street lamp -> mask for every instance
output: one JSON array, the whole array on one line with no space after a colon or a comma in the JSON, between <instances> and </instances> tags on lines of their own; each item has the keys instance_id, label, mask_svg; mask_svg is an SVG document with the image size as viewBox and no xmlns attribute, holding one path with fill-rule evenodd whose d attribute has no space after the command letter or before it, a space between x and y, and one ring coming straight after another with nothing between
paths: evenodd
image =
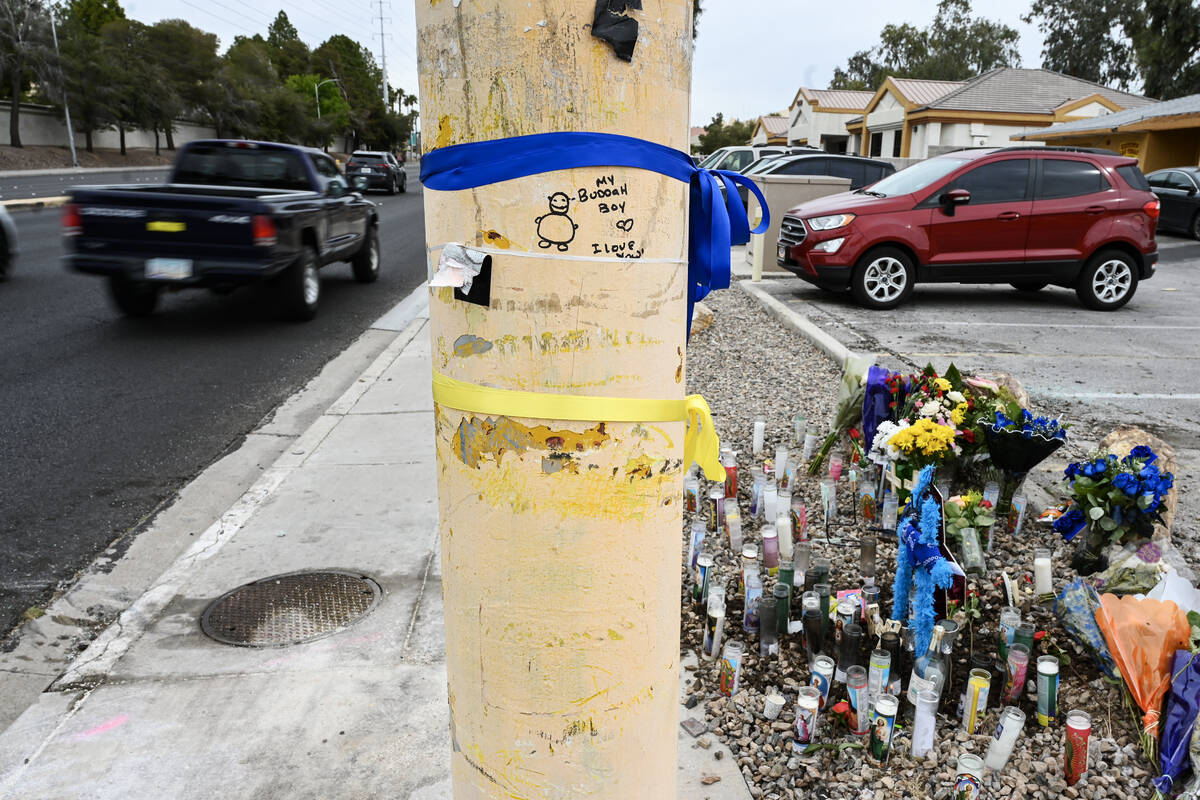
<instances>
[{"instance_id":1,"label":"street lamp","mask_svg":"<svg viewBox=\"0 0 1200 800\"><path fill-rule=\"evenodd\" d=\"M314 94L316 103L318 119L321 119L321 113L319 97L319 88L327 83L340 83L340 79L327 79L318 83L314 88Z\"/></svg>"}]
</instances>

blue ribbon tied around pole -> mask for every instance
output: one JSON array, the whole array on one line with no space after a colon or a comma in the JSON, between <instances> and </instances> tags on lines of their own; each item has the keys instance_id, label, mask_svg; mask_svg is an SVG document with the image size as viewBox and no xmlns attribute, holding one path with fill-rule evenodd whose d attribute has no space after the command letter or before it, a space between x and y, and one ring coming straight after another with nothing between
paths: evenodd
<instances>
[{"instance_id":1,"label":"blue ribbon tied around pole","mask_svg":"<svg viewBox=\"0 0 1200 800\"><path fill-rule=\"evenodd\" d=\"M699 169L690 155L656 143L624 135L587 132L553 132L454 145L433 150L422 157L420 179L426 188L442 191L464 190L547 172L586 167L627 167L652 171L690 184L687 327L690 333L694 305L712 290L729 288L731 276L730 246L748 243L750 235L766 232L771 224L766 200L754 182L733 171ZM758 226L751 231L745 209L736 186L744 186L757 197L764 216Z\"/></svg>"}]
</instances>

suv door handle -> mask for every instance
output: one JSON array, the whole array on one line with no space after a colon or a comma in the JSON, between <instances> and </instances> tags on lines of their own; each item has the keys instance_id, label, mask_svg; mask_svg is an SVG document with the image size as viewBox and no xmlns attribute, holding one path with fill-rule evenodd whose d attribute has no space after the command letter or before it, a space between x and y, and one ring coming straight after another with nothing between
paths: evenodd
<instances>
[{"instance_id":1,"label":"suv door handle","mask_svg":"<svg viewBox=\"0 0 1200 800\"><path fill-rule=\"evenodd\" d=\"M997 217L997 219L1011 221L1020 219L1020 215L1018 212L1010 211L1000 213Z\"/></svg>"},{"instance_id":2,"label":"suv door handle","mask_svg":"<svg viewBox=\"0 0 1200 800\"><path fill-rule=\"evenodd\" d=\"M1085 213L1091 215L1095 215L1104 213L1106 209L1102 206L1090 206L1085 208Z\"/></svg>"}]
</instances>

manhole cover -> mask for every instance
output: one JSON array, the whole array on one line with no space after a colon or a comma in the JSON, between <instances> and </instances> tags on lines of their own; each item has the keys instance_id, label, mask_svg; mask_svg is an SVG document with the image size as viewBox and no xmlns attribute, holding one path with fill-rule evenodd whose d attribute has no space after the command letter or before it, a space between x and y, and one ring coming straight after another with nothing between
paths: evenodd
<instances>
[{"instance_id":1,"label":"manhole cover","mask_svg":"<svg viewBox=\"0 0 1200 800\"><path fill-rule=\"evenodd\" d=\"M204 633L218 642L245 647L281 647L325 637L355 623L372 610L382 596L381 588L373 579L357 573L327 570L295 572L262 579L234 589L211 603L201 617L201 626Z\"/></svg>"}]
</instances>

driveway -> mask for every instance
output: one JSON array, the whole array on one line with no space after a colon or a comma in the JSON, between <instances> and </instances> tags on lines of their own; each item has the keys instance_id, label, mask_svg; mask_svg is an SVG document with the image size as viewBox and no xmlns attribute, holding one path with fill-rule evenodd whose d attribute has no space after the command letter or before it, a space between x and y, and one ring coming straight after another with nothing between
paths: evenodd
<instances>
[{"instance_id":1,"label":"driveway","mask_svg":"<svg viewBox=\"0 0 1200 800\"><path fill-rule=\"evenodd\" d=\"M1077 424L1075 444L1089 446L1118 424L1133 423L1154 432L1176 448L1181 499L1175 525L1176 535L1185 530L1190 544L1200 544L1200 511L1196 507L1194 486L1200 467L1200 241L1160 235L1161 262L1155 277L1139 286L1136 296L1125 308L1113 314L1082 309L1073 291L1051 287L1036 293L1022 293L1005 286L919 285L908 303L893 311L869 311L854 304L848 294L831 294L794 278L763 281L762 287L854 350L877 353L881 365L908 371L931 362L940 370L952 361L965 371L1008 371L1018 378L1030 393L1035 407ZM1044 465L1051 470L1061 469L1061 460Z\"/></svg>"}]
</instances>

